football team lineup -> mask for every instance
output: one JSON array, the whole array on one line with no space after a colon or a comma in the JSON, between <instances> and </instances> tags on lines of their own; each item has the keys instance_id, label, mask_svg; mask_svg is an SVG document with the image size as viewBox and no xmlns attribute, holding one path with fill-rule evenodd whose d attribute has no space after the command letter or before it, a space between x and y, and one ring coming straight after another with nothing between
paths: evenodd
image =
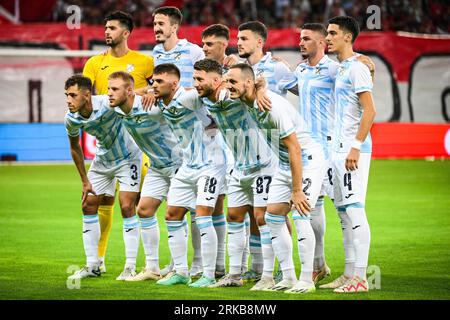
<instances>
[{"instance_id":1,"label":"football team lineup","mask_svg":"<svg viewBox=\"0 0 450 320\"><path fill-rule=\"evenodd\" d=\"M117 10L104 18L104 37L107 50L86 60L82 73L65 78L61 91L66 100L64 123L73 162L61 165L0 165L2 214L0 240L0 282L4 299L119 299L198 300L170 305L170 313L176 316L279 315L283 306L265 300L449 299L450 276L442 272L448 267L449 197L450 161L384 160L372 155L371 130L376 114L373 92L376 74L374 60L353 50L360 31L357 20L349 16L336 16L323 23L304 23L300 32L297 67L264 50L270 30L260 21L248 21L238 25L236 54L227 55L231 29L220 23L203 28L200 46L178 36L184 17L177 7L163 6L152 11L155 46L150 56L128 48L135 24L130 13ZM96 138L95 158L88 164L83 133ZM199 300L241 300L216 305ZM248 304L242 300L259 300Z\"/></svg>"},{"instance_id":2,"label":"football team lineup","mask_svg":"<svg viewBox=\"0 0 450 320\"><path fill-rule=\"evenodd\" d=\"M72 156L82 181L83 240L87 264L67 279L74 280L100 276L107 271L105 258L116 186L122 215L126 262L122 273L115 279L131 282L153 280L160 286L186 285L191 288L243 287L244 281L256 281L251 291L278 291L293 294L313 293L318 283L331 273L324 256L325 213L324 196L331 198L341 220L345 253L345 270L339 277L321 287L342 294L368 292L367 269L370 244L370 228L364 211L372 147L370 131L376 113L372 95L374 67L371 60L354 52L353 44L359 33L359 25L353 18L341 16L330 19L328 26L312 23L303 25L300 37L300 52L304 60L293 73L287 63L263 53L268 28L260 22L251 20L238 27L238 57L225 55L229 34L228 27L218 24L209 26L202 33L204 49L176 36L183 14L175 7L159 7L153 13L156 44L152 58L128 49L127 41L133 29L133 20L127 13L115 11L105 18L105 40L110 50L88 60L81 75L73 75L65 83L68 111L65 120ZM164 200L167 204L165 219L172 262L161 270L159 264L160 227L155 215ZM97 139L97 152L87 173L79 138L80 128ZM296 229L299 255L302 265L300 276L296 275L292 242L292 227ZM141 273L136 273L137 252L141 239L147 263ZM194 254L190 268L187 257L189 222ZM285 97L288 90L299 96L299 107L295 108ZM339 62L332 61L324 52L327 46L330 53L336 54ZM227 215L223 215L225 195L227 199ZM138 167L143 160L142 181ZM93 85L99 95L90 96ZM293 226L287 216L292 211ZM224 263L227 254L229 270ZM275 258L279 266L275 274ZM190 222L185 218L189 210Z\"/></svg>"}]
</instances>

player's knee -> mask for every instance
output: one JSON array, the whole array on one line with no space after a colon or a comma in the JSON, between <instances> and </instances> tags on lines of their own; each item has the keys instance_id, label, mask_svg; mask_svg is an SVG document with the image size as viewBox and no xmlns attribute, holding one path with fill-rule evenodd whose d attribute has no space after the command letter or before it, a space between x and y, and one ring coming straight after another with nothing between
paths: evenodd
<instances>
[{"instance_id":1,"label":"player's knee","mask_svg":"<svg viewBox=\"0 0 450 320\"><path fill-rule=\"evenodd\" d=\"M124 216L129 216L133 214L134 214L135 207L134 203L123 203L125 204L121 204L121 209L123 217Z\"/></svg>"},{"instance_id":2,"label":"player's knee","mask_svg":"<svg viewBox=\"0 0 450 320\"><path fill-rule=\"evenodd\" d=\"M257 215L255 220L256 220L258 226L261 226L266 224L264 216L264 214L260 214L262 215Z\"/></svg>"},{"instance_id":3,"label":"player's knee","mask_svg":"<svg viewBox=\"0 0 450 320\"><path fill-rule=\"evenodd\" d=\"M171 221L177 221L182 219L183 217L183 215L181 211L176 208L170 207L168 207L166 211L165 219Z\"/></svg>"},{"instance_id":4,"label":"player's knee","mask_svg":"<svg viewBox=\"0 0 450 320\"><path fill-rule=\"evenodd\" d=\"M82 210L83 214L93 214L97 212L98 207L95 203L91 203L87 201L82 204Z\"/></svg>"},{"instance_id":5,"label":"player's knee","mask_svg":"<svg viewBox=\"0 0 450 320\"><path fill-rule=\"evenodd\" d=\"M139 217L142 218L149 218L153 216L154 216L155 211L151 210L151 208L138 206L137 211Z\"/></svg>"},{"instance_id":6,"label":"player's knee","mask_svg":"<svg viewBox=\"0 0 450 320\"><path fill-rule=\"evenodd\" d=\"M230 211L228 212L227 221L230 222L237 222L241 223L244 222L245 219L245 215L240 214L236 212L232 212Z\"/></svg>"}]
</instances>

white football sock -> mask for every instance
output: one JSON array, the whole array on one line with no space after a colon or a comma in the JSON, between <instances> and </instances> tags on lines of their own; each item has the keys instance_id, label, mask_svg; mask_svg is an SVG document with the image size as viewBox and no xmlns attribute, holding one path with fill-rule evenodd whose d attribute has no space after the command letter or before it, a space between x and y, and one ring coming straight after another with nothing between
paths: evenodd
<instances>
[{"instance_id":1,"label":"white football sock","mask_svg":"<svg viewBox=\"0 0 450 320\"><path fill-rule=\"evenodd\" d=\"M338 207L338 214L340 218L341 227L343 236L343 242L345 258L345 264L344 275L350 278L354 276L355 252L353 241L353 233L352 226L350 218L346 212L345 207Z\"/></svg>"},{"instance_id":2,"label":"white football sock","mask_svg":"<svg viewBox=\"0 0 450 320\"><path fill-rule=\"evenodd\" d=\"M314 232L311 225L309 216L305 217L301 216L298 212L294 210L292 216L293 217L297 233L297 237L298 249L301 262L301 273L298 281L303 281L311 283L313 282L312 278L314 257L315 239Z\"/></svg>"},{"instance_id":3,"label":"white football sock","mask_svg":"<svg viewBox=\"0 0 450 320\"><path fill-rule=\"evenodd\" d=\"M364 207L364 204L359 203L348 205L346 209L347 213L351 220L352 225L353 237L353 242L355 250L355 275L362 279L366 279L366 273L368 262L369 253L371 236L370 229Z\"/></svg>"},{"instance_id":4,"label":"white football sock","mask_svg":"<svg viewBox=\"0 0 450 320\"><path fill-rule=\"evenodd\" d=\"M242 273L244 273L248 271L248 263L250 252L250 218L248 213L246 213L244 221L245 225L245 235L246 241L244 250L243 254L242 265Z\"/></svg>"},{"instance_id":5,"label":"white football sock","mask_svg":"<svg viewBox=\"0 0 450 320\"><path fill-rule=\"evenodd\" d=\"M82 235L85 253L86 255L86 265L89 267L95 267L99 266L98 249L98 245L100 237L100 227L98 214L94 214L92 215L83 215L83 231Z\"/></svg>"},{"instance_id":6,"label":"white football sock","mask_svg":"<svg viewBox=\"0 0 450 320\"><path fill-rule=\"evenodd\" d=\"M281 270L283 275L283 279L287 279L293 281L297 280L294 266L293 257L292 238L290 234L286 224L286 220L285 216L274 215L267 212L266 211L265 220L270 230L270 234L271 236L273 249L279 262L281 266Z\"/></svg>"},{"instance_id":7,"label":"white football sock","mask_svg":"<svg viewBox=\"0 0 450 320\"><path fill-rule=\"evenodd\" d=\"M326 222L323 196L317 200L314 210L313 208L311 211L311 225L313 229L315 236L316 246L315 244L314 259L314 270L318 271L322 269L325 264L324 249L324 238L326 227Z\"/></svg>"},{"instance_id":8,"label":"white football sock","mask_svg":"<svg viewBox=\"0 0 450 320\"><path fill-rule=\"evenodd\" d=\"M212 220L212 216L201 216L203 217L196 216L196 224L200 232L201 242L201 247L203 272L203 276L214 279L215 277L216 262L217 256L217 236Z\"/></svg>"},{"instance_id":9,"label":"white football sock","mask_svg":"<svg viewBox=\"0 0 450 320\"><path fill-rule=\"evenodd\" d=\"M193 259L191 267L200 267L201 269L202 261L201 242L199 229L196 223L196 215L195 211L191 211L190 213L191 221L191 240L194 253Z\"/></svg>"},{"instance_id":10,"label":"white football sock","mask_svg":"<svg viewBox=\"0 0 450 320\"><path fill-rule=\"evenodd\" d=\"M260 232L261 244L263 260L263 269L262 276L269 278L272 278L274 269L275 255L272 245L270 230L267 225L263 225L258 227Z\"/></svg>"},{"instance_id":11,"label":"white football sock","mask_svg":"<svg viewBox=\"0 0 450 320\"><path fill-rule=\"evenodd\" d=\"M179 221L170 221L166 220L167 227L168 231L168 240L169 246L171 253L172 258L174 262L174 267L176 272L184 276L188 276L187 248L187 233L186 233L183 220Z\"/></svg>"},{"instance_id":12,"label":"white football sock","mask_svg":"<svg viewBox=\"0 0 450 320\"><path fill-rule=\"evenodd\" d=\"M146 258L146 268L156 273L160 273L159 264L159 250L160 232L158 223L156 215L148 218L140 218L141 226L141 236L145 254Z\"/></svg>"},{"instance_id":13,"label":"white football sock","mask_svg":"<svg viewBox=\"0 0 450 320\"><path fill-rule=\"evenodd\" d=\"M241 273L242 254L243 254L245 243L245 227L244 222L228 222L228 244L229 266L229 273L233 275L240 275Z\"/></svg>"},{"instance_id":14,"label":"white football sock","mask_svg":"<svg viewBox=\"0 0 450 320\"><path fill-rule=\"evenodd\" d=\"M139 245L139 238L140 234L139 225L139 221L137 215L132 216L134 217L127 218L123 218L123 237L125 245L125 249L126 261L125 267L129 267L135 269L136 265L136 261Z\"/></svg>"},{"instance_id":15,"label":"white football sock","mask_svg":"<svg viewBox=\"0 0 450 320\"><path fill-rule=\"evenodd\" d=\"M261 274L263 270L263 259L261 243L261 238L260 236L251 234L250 237L250 242L249 246L250 246L251 261L251 265L250 269L254 271L259 274Z\"/></svg>"},{"instance_id":16,"label":"white football sock","mask_svg":"<svg viewBox=\"0 0 450 320\"><path fill-rule=\"evenodd\" d=\"M217 236L217 244L218 242L217 249L216 270L221 270L219 271L225 270L225 264L226 242L226 235L227 229L226 220L224 214L216 216L212 216L213 225L215 229Z\"/></svg>"}]
</instances>

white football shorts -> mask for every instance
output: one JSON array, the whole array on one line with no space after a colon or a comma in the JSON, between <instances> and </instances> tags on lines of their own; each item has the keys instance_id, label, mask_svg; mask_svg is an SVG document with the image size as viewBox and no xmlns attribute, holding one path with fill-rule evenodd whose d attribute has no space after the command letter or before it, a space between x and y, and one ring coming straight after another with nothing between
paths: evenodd
<instances>
[{"instance_id":1,"label":"white football shorts","mask_svg":"<svg viewBox=\"0 0 450 320\"><path fill-rule=\"evenodd\" d=\"M255 207L266 207L268 198L269 191L276 168L276 162L273 161L269 166L256 170L253 172L243 172L235 168L227 176L228 198L228 207L239 207L247 205Z\"/></svg>"},{"instance_id":2,"label":"white football shorts","mask_svg":"<svg viewBox=\"0 0 450 320\"><path fill-rule=\"evenodd\" d=\"M356 203L365 204L366 195L369 175L371 157L371 153L360 153L360 157L358 163L358 168L354 171L347 171L345 168L345 160L348 154L349 153L334 153L333 158L333 182L335 201L335 207Z\"/></svg>"},{"instance_id":3,"label":"white football shorts","mask_svg":"<svg viewBox=\"0 0 450 320\"><path fill-rule=\"evenodd\" d=\"M140 156L130 159L124 160L117 164L113 163L110 164L105 162L99 161L95 158L93 160L87 175L97 195L105 195L113 197L115 194L117 180L119 184L120 191L129 192L139 192L140 188L141 174L141 154Z\"/></svg>"},{"instance_id":4,"label":"white football shorts","mask_svg":"<svg viewBox=\"0 0 450 320\"><path fill-rule=\"evenodd\" d=\"M305 154L305 158L302 162L302 185L303 191L309 201L311 208L314 208L320 193L323 181L323 177L327 168L327 164L322 149L317 148L312 150L302 150ZM268 203L272 204L277 203L290 203L292 194L292 175L290 169L279 168L274 177L269 193Z\"/></svg>"},{"instance_id":5,"label":"white football shorts","mask_svg":"<svg viewBox=\"0 0 450 320\"><path fill-rule=\"evenodd\" d=\"M224 183L226 172L226 165L210 165L200 169L193 169L186 166L183 164L173 178L171 182L167 198L168 205L187 208L189 210L194 210L197 205L207 206L214 208L218 197L220 193L221 187Z\"/></svg>"},{"instance_id":6,"label":"white football shorts","mask_svg":"<svg viewBox=\"0 0 450 320\"><path fill-rule=\"evenodd\" d=\"M141 197L149 197L163 201L167 196L171 181L179 168L178 166L173 166L171 167L163 168L159 169L152 167L149 168L145 176L142 187L141 192Z\"/></svg>"}]
</instances>

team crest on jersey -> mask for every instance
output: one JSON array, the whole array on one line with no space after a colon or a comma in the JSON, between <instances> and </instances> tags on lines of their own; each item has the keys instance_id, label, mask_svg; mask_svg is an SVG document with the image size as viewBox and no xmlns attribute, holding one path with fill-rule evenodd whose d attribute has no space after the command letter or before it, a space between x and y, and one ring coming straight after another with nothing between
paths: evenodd
<instances>
[{"instance_id":1,"label":"team crest on jersey","mask_svg":"<svg viewBox=\"0 0 450 320\"><path fill-rule=\"evenodd\" d=\"M141 116L137 116L135 119L136 123L138 123L138 124L143 122L143 119L142 121Z\"/></svg>"},{"instance_id":2,"label":"team crest on jersey","mask_svg":"<svg viewBox=\"0 0 450 320\"><path fill-rule=\"evenodd\" d=\"M129 73L135 70L135 68L133 64L127 64L127 68L126 66L127 70L128 73L129 71Z\"/></svg>"},{"instance_id":3,"label":"team crest on jersey","mask_svg":"<svg viewBox=\"0 0 450 320\"><path fill-rule=\"evenodd\" d=\"M167 111L172 114L175 115L179 113L179 111L176 107L172 107L170 108L166 108Z\"/></svg>"},{"instance_id":4,"label":"team crest on jersey","mask_svg":"<svg viewBox=\"0 0 450 320\"><path fill-rule=\"evenodd\" d=\"M180 60L181 57L181 53L174 53L173 59L178 60Z\"/></svg>"},{"instance_id":5,"label":"team crest on jersey","mask_svg":"<svg viewBox=\"0 0 450 320\"><path fill-rule=\"evenodd\" d=\"M316 76L317 75L320 75L321 73L320 74L321 70L318 66L315 71Z\"/></svg>"},{"instance_id":6,"label":"team crest on jersey","mask_svg":"<svg viewBox=\"0 0 450 320\"><path fill-rule=\"evenodd\" d=\"M340 77L341 76L344 74L345 70L341 65L339 68L338 74L339 72Z\"/></svg>"},{"instance_id":7,"label":"team crest on jersey","mask_svg":"<svg viewBox=\"0 0 450 320\"><path fill-rule=\"evenodd\" d=\"M258 77L263 76L264 70L265 69L260 69L258 68L256 73L256 77Z\"/></svg>"}]
</instances>

